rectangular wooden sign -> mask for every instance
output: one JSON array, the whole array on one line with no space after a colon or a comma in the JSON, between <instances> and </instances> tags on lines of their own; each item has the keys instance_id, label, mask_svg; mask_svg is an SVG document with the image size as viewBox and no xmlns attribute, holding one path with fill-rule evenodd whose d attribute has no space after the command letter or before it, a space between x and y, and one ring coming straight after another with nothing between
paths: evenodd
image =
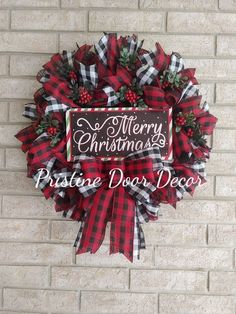
<instances>
[{"instance_id":1,"label":"rectangular wooden sign","mask_svg":"<svg viewBox=\"0 0 236 314\"><path fill-rule=\"evenodd\" d=\"M171 109L167 108L159 110L153 109L137 109L133 108L106 108L72 109L67 111L66 116L67 150L67 157L68 161L73 161L74 157L84 154L91 156L103 158L122 158L132 152L151 147L159 147L163 159L167 160L172 158L172 122Z\"/></svg>"}]
</instances>

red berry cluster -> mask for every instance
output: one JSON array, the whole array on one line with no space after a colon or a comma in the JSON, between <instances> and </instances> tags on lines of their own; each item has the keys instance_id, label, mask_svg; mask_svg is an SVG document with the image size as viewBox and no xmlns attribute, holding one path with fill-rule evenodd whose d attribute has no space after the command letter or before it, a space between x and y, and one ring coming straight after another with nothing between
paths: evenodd
<instances>
[{"instance_id":1,"label":"red berry cluster","mask_svg":"<svg viewBox=\"0 0 236 314\"><path fill-rule=\"evenodd\" d=\"M166 80L167 81L163 81L162 84L162 89L165 89L169 87L170 83L170 82Z\"/></svg>"},{"instance_id":2,"label":"red berry cluster","mask_svg":"<svg viewBox=\"0 0 236 314\"><path fill-rule=\"evenodd\" d=\"M57 133L57 128L55 127L48 127L47 130L47 134L51 136L55 136Z\"/></svg>"},{"instance_id":3,"label":"red berry cluster","mask_svg":"<svg viewBox=\"0 0 236 314\"><path fill-rule=\"evenodd\" d=\"M75 81L77 80L77 75L76 74L72 69L69 73L69 78Z\"/></svg>"},{"instance_id":4,"label":"red berry cluster","mask_svg":"<svg viewBox=\"0 0 236 314\"><path fill-rule=\"evenodd\" d=\"M125 98L128 102L132 103L136 103L136 102L139 97L135 92L130 89L128 89L128 90L125 94Z\"/></svg>"},{"instance_id":5,"label":"red berry cluster","mask_svg":"<svg viewBox=\"0 0 236 314\"><path fill-rule=\"evenodd\" d=\"M92 97L87 90L88 89L82 88L80 90L79 102L82 104L86 104L89 103L92 99Z\"/></svg>"},{"instance_id":6,"label":"red berry cluster","mask_svg":"<svg viewBox=\"0 0 236 314\"><path fill-rule=\"evenodd\" d=\"M178 126L184 126L186 124L186 120L184 116L178 116L175 120L175 124Z\"/></svg>"},{"instance_id":7,"label":"red berry cluster","mask_svg":"<svg viewBox=\"0 0 236 314\"><path fill-rule=\"evenodd\" d=\"M187 131L187 136L189 137L193 137L194 131L193 133L193 129L189 128Z\"/></svg>"}]
</instances>

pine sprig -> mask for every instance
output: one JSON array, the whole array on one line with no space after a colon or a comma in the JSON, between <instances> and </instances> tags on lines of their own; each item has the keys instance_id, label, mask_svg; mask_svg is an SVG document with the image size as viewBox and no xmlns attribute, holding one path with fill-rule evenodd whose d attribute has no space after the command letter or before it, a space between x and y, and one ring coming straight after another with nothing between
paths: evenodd
<instances>
[{"instance_id":1,"label":"pine sprig","mask_svg":"<svg viewBox=\"0 0 236 314\"><path fill-rule=\"evenodd\" d=\"M171 88L171 89L178 88L184 88L188 79L187 77L181 77L176 71L172 71L168 69L169 70L164 70L163 73L160 78L161 83L168 82L168 86L172 87Z\"/></svg>"},{"instance_id":2,"label":"pine sprig","mask_svg":"<svg viewBox=\"0 0 236 314\"><path fill-rule=\"evenodd\" d=\"M124 47L122 47L120 51L120 55L119 62L123 67L128 68L131 70L133 70L135 69L135 65L137 58L137 53L135 52L132 54L129 53L128 48Z\"/></svg>"}]
</instances>

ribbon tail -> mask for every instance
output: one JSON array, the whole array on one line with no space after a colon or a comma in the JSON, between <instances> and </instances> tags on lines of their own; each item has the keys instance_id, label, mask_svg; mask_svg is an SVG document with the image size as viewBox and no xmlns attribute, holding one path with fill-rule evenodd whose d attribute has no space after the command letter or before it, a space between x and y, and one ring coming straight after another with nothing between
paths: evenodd
<instances>
[{"instance_id":1,"label":"ribbon tail","mask_svg":"<svg viewBox=\"0 0 236 314\"><path fill-rule=\"evenodd\" d=\"M145 249L146 247L145 243L145 239L143 229L142 230L140 219L139 221L138 206L136 209L134 225L134 233L133 250L133 256L137 258L138 259L140 259L140 251L141 249Z\"/></svg>"},{"instance_id":2,"label":"ribbon tail","mask_svg":"<svg viewBox=\"0 0 236 314\"><path fill-rule=\"evenodd\" d=\"M81 228L77 237L77 241L76 245L78 248L75 254L81 254L87 252L94 254L100 247L103 241L105 234L106 225L108 220L108 215L110 206L112 201L113 193L113 189L104 190L104 187L102 187L96 192L95 196L85 198L83 204L83 208L86 209L86 213L83 222L82 220Z\"/></svg>"},{"instance_id":3,"label":"ribbon tail","mask_svg":"<svg viewBox=\"0 0 236 314\"><path fill-rule=\"evenodd\" d=\"M126 258L132 262L133 260L133 247L134 235L135 213L135 202L122 186L118 186L114 191L113 204L111 221L110 242L110 254L119 253L124 254Z\"/></svg>"}]
</instances>

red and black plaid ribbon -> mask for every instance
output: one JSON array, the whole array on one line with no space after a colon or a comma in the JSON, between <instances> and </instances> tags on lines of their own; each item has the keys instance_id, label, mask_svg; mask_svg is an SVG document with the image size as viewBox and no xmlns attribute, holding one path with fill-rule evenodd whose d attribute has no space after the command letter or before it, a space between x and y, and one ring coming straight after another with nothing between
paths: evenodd
<instances>
[{"instance_id":1,"label":"red and black plaid ribbon","mask_svg":"<svg viewBox=\"0 0 236 314\"><path fill-rule=\"evenodd\" d=\"M141 158L136 160L123 160L103 162L95 159L89 159L80 161L81 165L81 169L85 178L89 178L102 177L102 183L92 197L88 197L84 199L83 206L86 210L86 214L80 239L77 252L78 254L88 252L95 253L102 243L105 233L105 228L108 221L111 221L110 248L110 253L115 253L119 252L124 254L129 260L133 260L135 221L135 212L137 199L120 184L115 188L109 188L108 183L110 179L109 172L113 169L119 168L129 179L138 178L141 180L144 176L148 182L154 183L153 163L151 158ZM119 175L116 173L111 183L116 184L120 179ZM149 195L154 190L149 188ZM140 194L144 193L140 188Z\"/></svg>"}]
</instances>

